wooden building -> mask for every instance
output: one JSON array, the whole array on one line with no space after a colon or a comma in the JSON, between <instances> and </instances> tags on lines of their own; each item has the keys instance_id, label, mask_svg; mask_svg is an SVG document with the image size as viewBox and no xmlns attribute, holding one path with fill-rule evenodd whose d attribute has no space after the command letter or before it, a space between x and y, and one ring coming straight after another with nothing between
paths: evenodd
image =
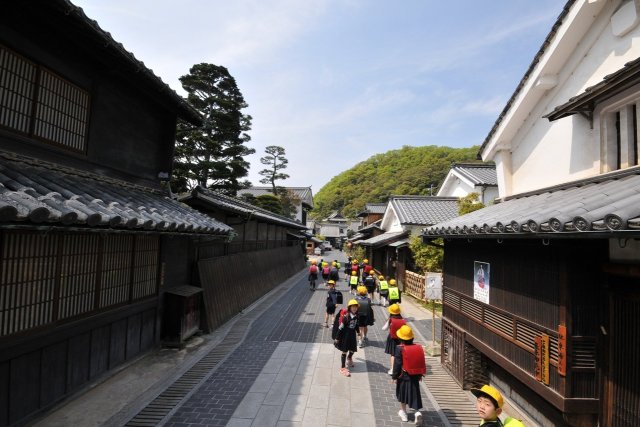
<instances>
[{"instance_id":1,"label":"wooden building","mask_svg":"<svg viewBox=\"0 0 640 427\"><path fill-rule=\"evenodd\" d=\"M640 417L640 243L640 184L638 110L640 99L640 9L635 1L575 1L568 1L532 63L480 148L481 159L495 161L501 199L494 205L424 229L423 239L445 238L442 362L466 389L488 382L501 389L508 403L533 420L545 426L636 426Z\"/></svg>"},{"instance_id":2,"label":"wooden building","mask_svg":"<svg viewBox=\"0 0 640 427\"><path fill-rule=\"evenodd\" d=\"M366 254L373 266L387 276L396 278L401 289L405 280L405 271L412 268L412 258L408 246L411 235L419 235L423 227L453 218L458 215L457 198L452 197L418 196L390 196L383 217L380 221L380 227L384 233L356 242L365 248Z\"/></svg>"},{"instance_id":3,"label":"wooden building","mask_svg":"<svg viewBox=\"0 0 640 427\"><path fill-rule=\"evenodd\" d=\"M357 218L362 218L362 227L366 227L370 225L379 220L381 220L385 212L388 203L366 203L364 210L357 214Z\"/></svg>"},{"instance_id":4,"label":"wooden building","mask_svg":"<svg viewBox=\"0 0 640 427\"><path fill-rule=\"evenodd\" d=\"M164 291L190 283L194 239L213 240L230 239L233 229L168 197L162 182L170 176L176 123L178 116L197 125L201 117L173 91L78 8L65 0L36 1L4 2L0 16L0 426L24 424L43 411L158 345L161 338L162 300Z\"/></svg>"}]
</instances>

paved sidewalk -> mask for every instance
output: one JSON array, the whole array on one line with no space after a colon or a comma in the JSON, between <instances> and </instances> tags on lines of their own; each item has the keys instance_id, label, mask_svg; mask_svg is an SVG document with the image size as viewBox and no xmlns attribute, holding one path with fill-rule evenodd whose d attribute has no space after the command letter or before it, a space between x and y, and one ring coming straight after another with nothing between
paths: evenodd
<instances>
[{"instance_id":1,"label":"paved sidewalk","mask_svg":"<svg viewBox=\"0 0 640 427\"><path fill-rule=\"evenodd\" d=\"M376 324L369 328L369 345L355 353L351 378L339 375L340 354L333 346L329 328L323 327L326 292L322 286L313 293L307 288L306 271L302 271L265 296L243 315L239 315L209 336L194 339L202 344L186 353L177 351L154 365L154 355L145 358L41 420L38 425L49 426L76 425L140 425L127 422L189 368L225 343L225 335L243 328L242 338L233 343L232 349L207 375L159 424L174 427L200 426L406 426L411 424L401 422L397 414L399 406L395 398L395 387L387 373L390 358L383 352L387 332L380 329L387 316L385 307L375 306ZM427 343L431 330L424 322L430 321L430 314L408 298L402 305L404 314L409 318L421 343ZM423 426L450 426L449 422L428 389L423 385ZM345 284L342 280L337 288L343 292L346 302L350 297ZM345 255L335 250L329 257L342 261ZM439 363L438 358L428 358L428 364ZM151 372L145 372L145 365L149 365Z\"/></svg>"}]
</instances>

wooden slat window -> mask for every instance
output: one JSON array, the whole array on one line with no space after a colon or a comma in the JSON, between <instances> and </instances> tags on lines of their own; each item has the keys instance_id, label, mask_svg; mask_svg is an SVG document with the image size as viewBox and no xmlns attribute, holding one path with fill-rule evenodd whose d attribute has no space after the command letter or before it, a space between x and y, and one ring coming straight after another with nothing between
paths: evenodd
<instances>
[{"instance_id":1,"label":"wooden slat window","mask_svg":"<svg viewBox=\"0 0 640 427\"><path fill-rule=\"evenodd\" d=\"M27 329L33 328L50 323L54 320L54 300L56 269L56 256L58 245L58 236L33 234L3 233L2 238L1 252L0 295L0 336L9 335Z\"/></svg>"},{"instance_id":2,"label":"wooden slat window","mask_svg":"<svg viewBox=\"0 0 640 427\"><path fill-rule=\"evenodd\" d=\"M102 269L100 304L101 308L117 305L128 301L129 297L129 284L131 277L131 268L132 262L131 253L134 239L132 235L110 235L105 236Z\"/></svg>"},{"instance_id":3,"label":"wooden slat window","mask_svg":"<svg viewBox=\"0 0 640 427\"><path fill-rule=\"evenodd\" d=\"M154 295L157 293L158 272L158 260L159 242L157 237L149 236L138 236L136 242L135 262L133 282L133 300L135 300Z\"/></svg>"},{"instance_id":4,"label":"wooden slat window","mask_svg":"<svg viewBox=\"0 0 640 427\"><path fill-rule=\"evenodd\" d=\"M47 233L16 231L0 231L0 337L6 336L36 328L91 315L95 312L157 295L159 283L159 257L160 245L158 236L110 235L100 235L92 233Z\"/></svg>"},{"instance_id":5,"label":"wooden slat window","mask_svg":"<svg viewBox=\"0 0 640 427\"><path fill-rule=\"evenodd\" d=\"M97 275L98 241L99 235L64 235L63 240L61 263L60 292L58 318L62 319L76 316L94 310L96 279Z\"/></svg>"},{"instance_id":6,"label":"wooden slat window","mask_svg":"<svg viewBox=\"0 0 640 427\"><path fill-rule=\"evenodd\" d=\"M86 141L88 129L90 98L89 93L53 72L28 60L4 46L0 45L0 126L43 140L73 151L86 153Z\"/></svg>"},{"instance_id":7,"label":"wooden slat window","mask_svg":"<svg viewBox=\"0 0 640 427\"><path fill-rule=\"evenodd\" d=\"M0 45L0 126L10 128L25 134L29 133L33 103L37 67L33 64L25 59L17 55Z\"/></svg>"}]
</instances>

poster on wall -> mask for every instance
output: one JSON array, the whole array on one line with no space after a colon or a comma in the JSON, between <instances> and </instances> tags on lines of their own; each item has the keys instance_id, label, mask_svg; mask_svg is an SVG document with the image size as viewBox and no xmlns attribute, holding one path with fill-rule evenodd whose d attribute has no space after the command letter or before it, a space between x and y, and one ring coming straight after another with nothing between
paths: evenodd
<instances>
[{"instance_id":1,"label":"poster on wall","mask_svg":"<svg viewBox=\"0 0 640 427\"><path fill-rule=\"evenodd\" d=\"M478 300L484 303L489 304L490 279L490 264L484 262L474 261L474 299Z\"/></svg>"}]
</instances>

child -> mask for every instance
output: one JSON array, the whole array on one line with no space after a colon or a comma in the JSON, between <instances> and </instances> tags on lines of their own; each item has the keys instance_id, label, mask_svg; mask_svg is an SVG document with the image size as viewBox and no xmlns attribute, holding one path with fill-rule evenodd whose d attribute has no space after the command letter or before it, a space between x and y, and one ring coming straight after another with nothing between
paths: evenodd
<instances>
[{"instance_id":1,"label":"child","mask_svg":"<svg viewBox=\"0 0 640 427\"><path fill-rule=\"evenodd\" d=\"M349 377L350 373L348 369L345 365L347 362L349 367L355 366L352 358L357 349L357 335L359 334L358 317L358 302L354 299L349 301L346 313L342 310L334 322L334 330L337 330L334 336L334 346L342 352L341 357L341 366L340 373L345 376Z\"/></svg>"},{"instance_id":2,"label":"child","mask_svg":"<svg viewBox=\"0 0 640 427\"><path fill-rule=\"evenodd\" d=\"M368 296L373 303L374 299L374 294L376 286L375 271L370 269L369 273L365 276L363 283L367 290Z\"/></svg>"},{"instance_id":3,"label":"child","mask_svg":"<svg viewBox=\"0 0 640 427\"><path fill-rule=\"evenodd\" d=\"M364 286L358 286L357 288L358 296L354 299L359 303L358 314L358 321L360 333L359 334L360 338L358 341L358 347L362 348L368 340L367 335L368 326L374 324L374 314L371 301L367 295L367 288Z\"/></svg>"},{"instance_id":4,"label":"child","mask_svg":"<svg viewBox=\"0 0 640 427\"><path fill-rule=\"evenodd\" d=\"M330 270L329 264L327 262L323 262L322 265L322 269L321 273L325 284L329 278Z\"/></svg>"},{"instance_id":5,"label":"child","mask_svg":"<svg viewBox=\"0 0 640 427\"><path fill-rule=\"evenodd\" d=\"M389 304L397 304L401 303L401 293L398 287L397 286L396 281L395 279L391 279L390 281L389 279Z\"/></svg>"},{"instance_id":6,"label":"child","mask_svg":"<svg viewBox=\"0 0 640 427\"><path fill-rule=\"evenodd\" d=\"M389 330L389 335L388 333L385 349L385 353L390 355L390 368L387 374L392 375L393 371L394 356L396 347L399 343L399 340L397 336L397 332L400 327L406 324L406 320L402 318L400 306L396 304L393 304L389 306L388 310L390 314L389 318L383 327L383 330Z\"/></svg>"},{"instance_id":7,"label":"child","mask_svg":"<svg viewBox=\"0 0 640 427\"><path fill-rule=\"evenodd\" d=\"M311 291L315 290L318 272L317 262L316 260L312 260L311 265L309 269L309 274L308 278L309 282L309 287Z\"/></svg>"},{"instance_id":8,"label":"child","mask_svg":"<svg viewBox=\"0 0 640 427\"><path fill-rule=\"evenodd\" d=\"M326 305L325 322L324 324L325 328L328 328L329 317L333 325L333 317L335 313L337 306L343 303L343 297L341 292L335 290L336 285L335 281L330 279L327 283L328 288L329 287L326 301Z\"/></svg>"},{"instance_id":9,"label":"child","mask_svg":"<svg viewBox=\"0 0 640 427\"><path fill-rule=\"evenodd\" d=\"M380 275L378 279L379 281L379 285L380 304L385 307L387 306L389 291L388 293L389 286L388 282L385 280L384 276Z\"/></svg>"},{"instance_id":10,"label":"child","mask_svg":"<svg viewBox=\"0 0 640 427\"><path fill-rule=\"evenodd\" d=\"M338 282L339 280L339 269L336 261L333 261L329 273L329 279L335 281L333 282Z\"/></svg>"},{"instance_id":11,"label":"child","mask_svg":"<svg viewBox=\"0 0 640 427\"><path fill-rule=\"evenodd\" d=\"M356 271L352 271L351 273L350 282L350 294L358 295L357 294L357 289L359 281L359 279Z\"/></svg>"},{"instance_id":12,"label":"child","mask_svg":"<svg viewBox=\"0 0 640 427\"><path fill-rule=\"evenodd\" d=\"M407 325L403 325L398 329L397 334L400 344L396 348L392 376L392 378L396 384L396 395L401 407L398 414L403 422L408 421L407 411L406 413L407 406L416 410L415 415L415 424L419 427L422 423L422 415L419 411L422 406L420 387L420 383L422 376L426 374L426 366L424 352L422 346L413 343L414 336L411 328Z\"/></svg>"},{"instance_id":13,"label":"child","mask_svg":"<svg viewBox=\"0 0 640 427\"><path fill-rule=\"evenodd\" d=\"M482 419L480 425L484 427L524 427L524 424L519 420L509 417L503 422L498 418L502 411L502 408L504 403L503 398L498 390L488 385L483 385L480 389L472 388L471 391L477 398L476 405L476 410Z\"/></svg>"}]
</instances>

